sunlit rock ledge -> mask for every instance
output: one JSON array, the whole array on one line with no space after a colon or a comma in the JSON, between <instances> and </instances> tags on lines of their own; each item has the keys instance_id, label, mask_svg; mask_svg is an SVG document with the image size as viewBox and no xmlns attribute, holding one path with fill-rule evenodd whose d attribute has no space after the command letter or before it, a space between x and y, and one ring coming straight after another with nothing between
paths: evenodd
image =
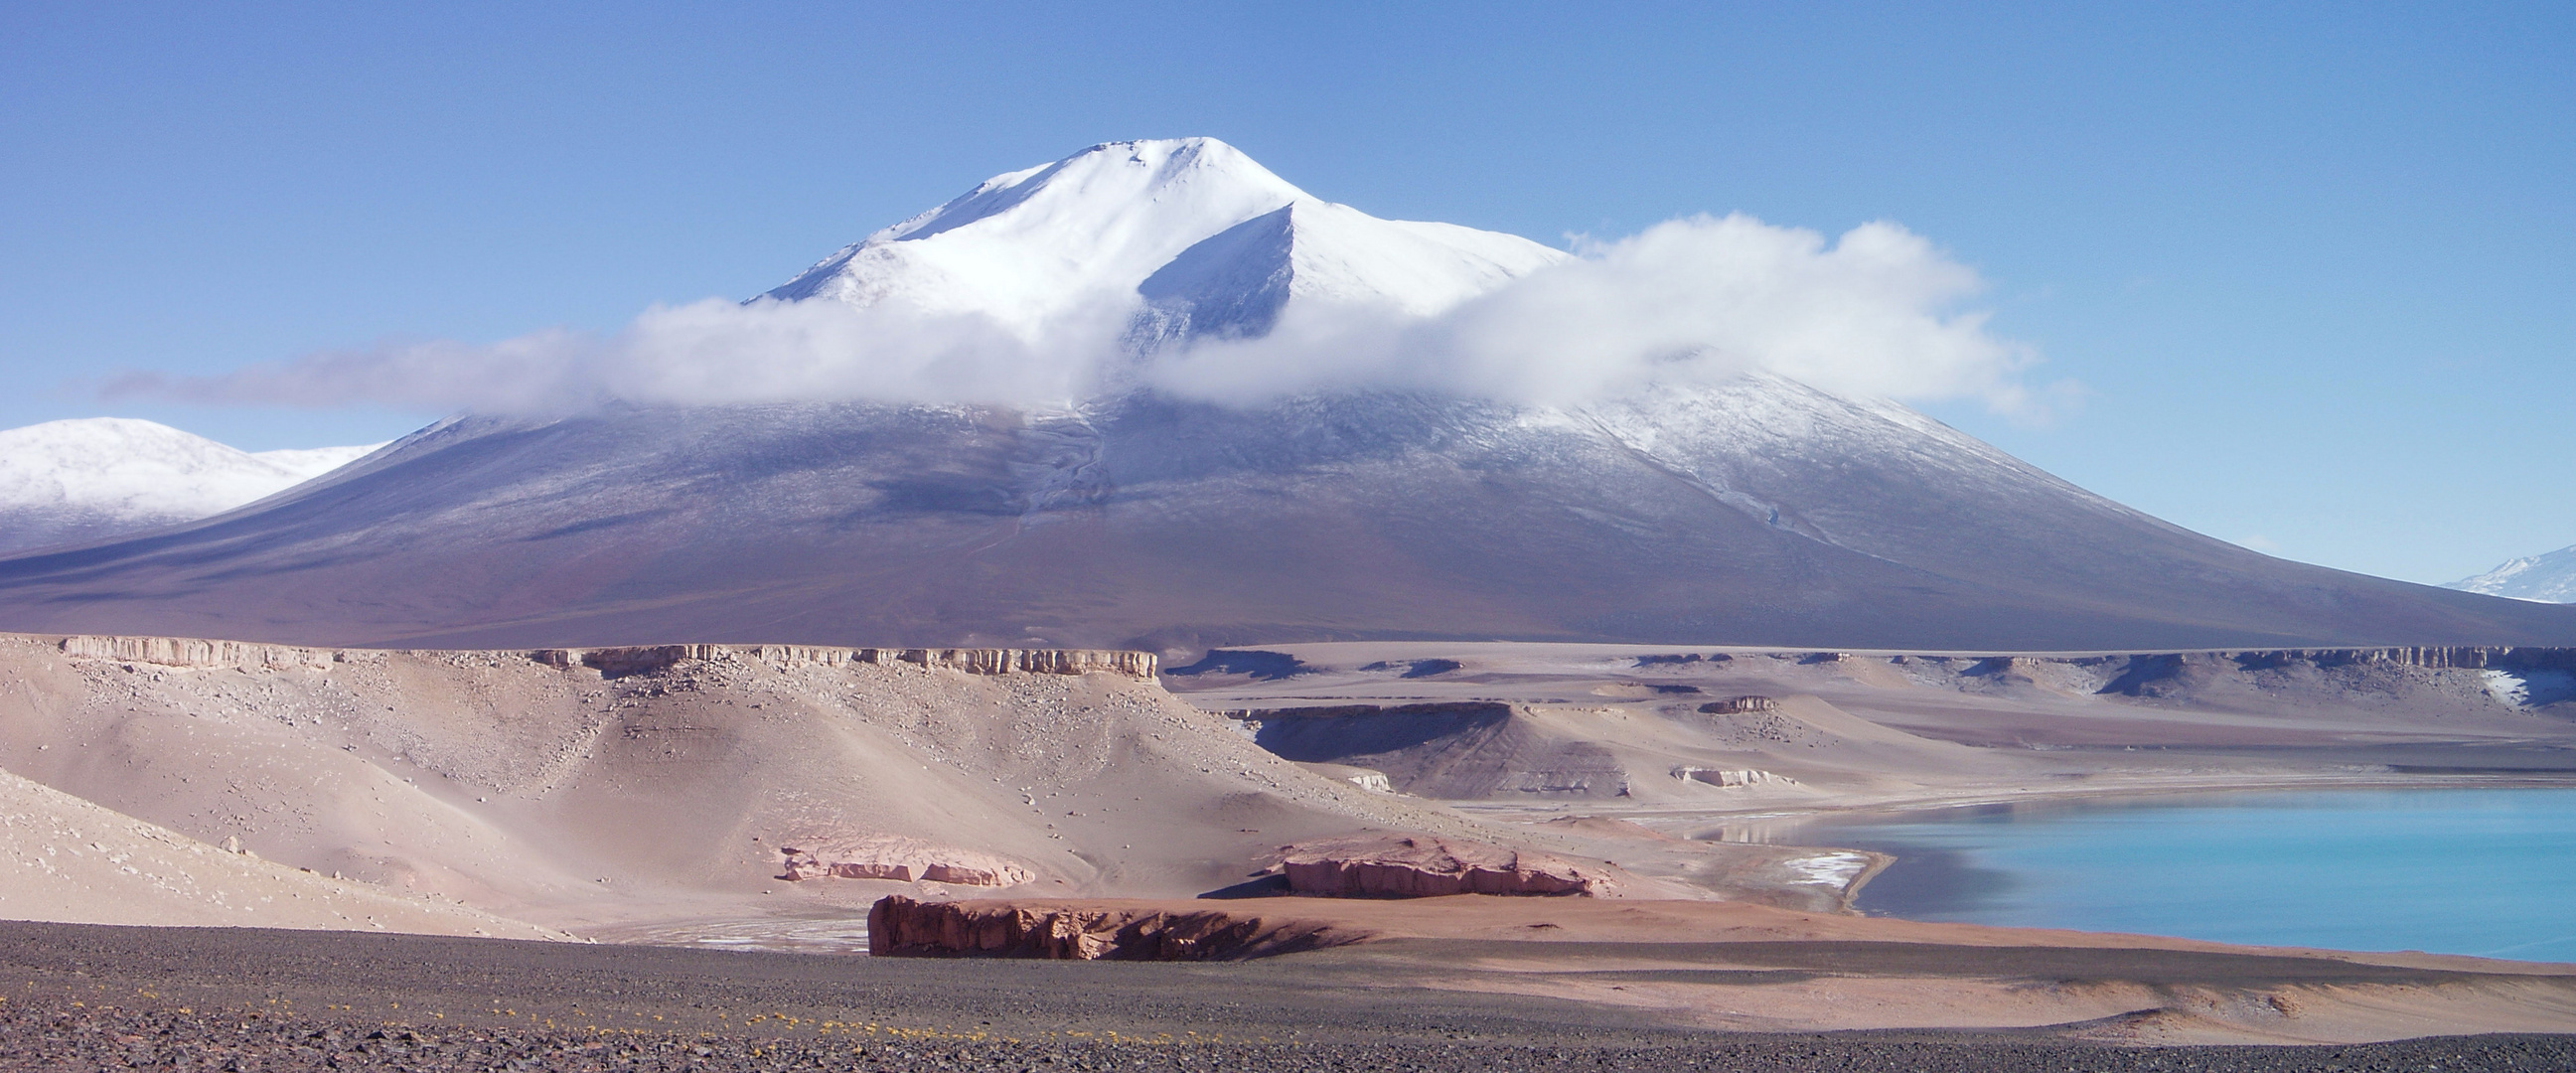
<instances>
[{"instance_id":1,"label":"sunlit rock ledge","mask_svg":"<svg viewBox=\"0 0 2576 1073\"><path fill-rule=\"evenodd\" d=\"M556 668L588 667L609 676L646 672L690 661L746 660L779 667L904 664L983 675L1019 673L1064 674L1111 673L1139 679L1155 678L1158 660L1154 653L1125 650L966 648L849 648L783 645L676 644L672 645L564 649L504 650ZM79 635L62 638L60 648L68 656L182 667L328 667L334 663L375 662L394 649L316 648L193 638Z\"/></svg>"}]
</instances>

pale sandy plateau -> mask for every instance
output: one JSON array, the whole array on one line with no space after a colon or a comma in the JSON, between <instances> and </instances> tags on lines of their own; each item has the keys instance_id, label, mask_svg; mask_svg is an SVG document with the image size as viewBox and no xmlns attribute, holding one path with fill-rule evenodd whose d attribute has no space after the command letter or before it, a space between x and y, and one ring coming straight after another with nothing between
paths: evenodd
<instances>
[{"instance_id":1,"label":"pale sandy plateau","mask_svg":"<svg viewBox=\"0 0 2576 1073\"><path fill-rule=\"evenodd\" d=\"M630 649L406 652L143 638L0 636L1 916L28 920L348 929L835 952L865 949L867 908L884 896L1080 914L1124 907L1289 922L1336 940L1271 961L1378 979L1393 992L1551 996L1673 1028L1780 1031L2061 1026L2076 1037L2126 1042L2345 1041L2484 1031L2576 1031L2576 968L2458 958L2250 949L2165 939L1927 924L1854 915L1849 904L1886 857L1785 839L1800 820L1830 811L2222 788L2576 783L2576 725L2561 652L2463 649L2151 654L1839 653L1585 645L1358 643L1221 651L1173 668L1144 653L685 645ZM1588 897L1461 896L1403 901L1286 896L1282 859L1315 867L1323 848L1402 838L1489 849L1522 877L1580 873Z\"/></svg>"}]
</instances>

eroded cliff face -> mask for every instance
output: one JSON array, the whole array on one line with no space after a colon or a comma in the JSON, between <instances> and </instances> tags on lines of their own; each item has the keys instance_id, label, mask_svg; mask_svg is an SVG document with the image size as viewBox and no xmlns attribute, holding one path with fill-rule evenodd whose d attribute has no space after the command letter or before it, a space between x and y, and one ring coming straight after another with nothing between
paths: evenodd
<instances>
[{"instance_id":1,"label":"eroded cliff face","mask_svg":"<svg viewBox=\"0 0 2576 1073\"><path fill-rule=\"evenodd\" d=\"M1147 680L1155 677L1158 659L1154 653L1120 650L963 648L938 649L848 648L790 645L676 644L585 649L538 649L525 652L530 660L560 669L582 665L612 677L655 671L689 661L740 658L782 667L906 664L983 675L1018 673L1066 674L1109 673ZM61 639L61 651L73 657L120 660L176 667L324 667L334 663L379 662L393 650L316 648L190 638L78 635Z\"/></svg>"},{"instance_id":2,"label":"eroded cliff face","mask_svg":"<svg viewBox=\"0 0 2576 1073\"><path fill-rule=\"evenodd\" d=\"M862 665L889 666L899 663L984 675L1019 673L1062 674L1110 673L1149 680L1156 675L1157 657L1154 653L1122 650L969 648L948 649L841 648L788 645L722 645L698 644L590 649L549 649L533 651L532 657L554 666L585 665L612 676L650 671L682 662L734 655L788 667Z\"/></svg>"},{"instance_id":3,"label":"eroded cliff face","mask_svg":"<svg viewBox=\"0 0 2576 1073\"><path fill-rule=\"evenodd\" d=\"M253 668L326 667L335 662L347 662L353 657L350 651L191 638L113 636L72 636L61 639L57 646L65 655L76 658L126 661L172 667L249 669Z\"/></svg>"}]
</instances>

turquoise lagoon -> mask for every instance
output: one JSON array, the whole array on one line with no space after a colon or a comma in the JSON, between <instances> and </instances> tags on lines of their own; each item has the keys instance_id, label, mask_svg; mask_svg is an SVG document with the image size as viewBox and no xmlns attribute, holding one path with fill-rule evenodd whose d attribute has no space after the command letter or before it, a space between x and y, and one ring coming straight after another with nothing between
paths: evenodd
<instances>
[{"instance_id":1,"label":"turquoise lagoon","mask_svg":"<svg viewBox=\"0 0 2576 1073\"><path fill-rule=\"evenodd\" d=\"M2053 801L1816 821L1774 835L1774 840L1878 850L1898 859L1864 887L1855 905L1866 913L1913 919L2158 934L2240 943L2366 950L2416 950L2547 961L2576 961L2576 788L2234 793L2104 801Z\"/></svg>"}]
</instances>

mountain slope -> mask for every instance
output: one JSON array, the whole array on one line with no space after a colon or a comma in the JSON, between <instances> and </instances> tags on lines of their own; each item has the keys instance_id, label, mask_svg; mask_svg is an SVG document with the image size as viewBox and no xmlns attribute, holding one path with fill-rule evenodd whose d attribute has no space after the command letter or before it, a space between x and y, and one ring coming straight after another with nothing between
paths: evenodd
<instances>
[{"instance_id":1,"label":"mountain slope","mask_svg":"<svg viewBox=\"0 0 2576 1073\"><path fill-rule=\"evenodd\" d=\"M2444 588L2524 600L2554 603L2576 603L2576 545L2538 556L2513 559L2483 574L2446 584Z\"/></svg>"},{"instance_id":2,"label":"mountain slope","mask_svg":"<svg viewBox=\"0 0 2576 1073\"><path fill-rule=\"evenodd\" d=\"M362 457L381 445L249 453L153 422L118 417L49 422L0 432L0 552L99 538L213 515L265 497Z\"/></svg>"},{"instance_id":3,"label":"mountain slope","mask_svg":"<svg viewBox=\"0 0 2576 1073\"><path fill-rule=\"evenodd\" d=\"M2118 508L1899 408L1845 401L1783 380L1753 380L1644 407L1544 411L1401 395L1314 399L1250 412L1133 396L1063 413L828 405L614 411L555 421L460 418L253 510L117 544L0 560L0 624L15 630L216 634L288 641L422 645L612 644L670 640L1153 646L1370 637L1581 639L1893 648L2112 649L2380 644L2532 644L2576 641L2576 610L2450 592L2273 560Z\"/></svg>"},{"instance_id":4,"label":"mountain slope","mask_svg":"<svg viewBox=\"0 0 2576 1073\"><path fill-rule=\"evenodd\" d=\"M0 630L213 636L312 643L530 647L699 641L1180 647L1208 643L1366 638L1565 639L1951 649L2067 649L2576 643L2576 612L2290 564L2191 533L2089 494L1895 403L1837 397L1777 376L1751 376L1717 387L1663 389L1621 402L1549 407L1425 395L1348 393L1231 409L1122 388L1059 410L840 404L601 409L555 419L472 416L449 420L254 508L115 543L0 559ZM1418 314L1444 309L1563 258L1529 241L1445 225L1390 222L1309 197L1218 141L1191 140L1100 145L1047 167L1012 173L841 251L767 297L781 301L887 302L986 316L1031 332L1082 310L1121 312L1138 353L1199 338L1255 336L1306 303Z\"/></svg>"}]
</instances>

